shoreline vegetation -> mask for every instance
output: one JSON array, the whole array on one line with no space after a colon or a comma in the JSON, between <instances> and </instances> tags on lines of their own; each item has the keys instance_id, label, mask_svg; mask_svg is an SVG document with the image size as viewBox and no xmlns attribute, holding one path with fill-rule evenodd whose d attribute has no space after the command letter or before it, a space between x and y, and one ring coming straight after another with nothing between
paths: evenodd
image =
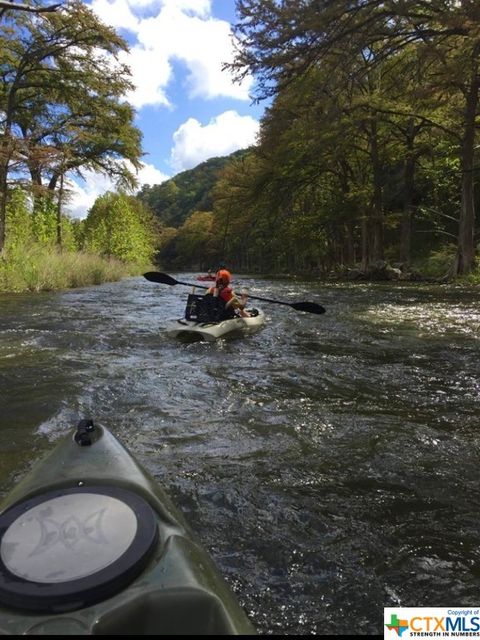
<instances>
[{"instance_id":1,"label":"shoreline vegetation","mask_svg":"<svg viewBox=\"0 0 480 640\"><path fill-rule=\"evenodd\" d=\"M152 266L135 263L126 263L111 257L104 257L97 254L81 252L62 252L55 248L39 247L34 246L20 253L16 252L11 256L0 257L0 295L6 293L19 293L48 291L70 289L120 280L127 277L137 275Z\"/></svg>"},{"instance_id":2,"label":"shoreline vegetation","mask_svg":"<svg viewBox=\"0 0 480 640\"><path fill-rule=\"evenodd\" d=\"M115 259L92 255L78 254L70 254L68 260L63 265L61 271L57 269L60 256L52 258L42 264L30 264L20 271L15 271L9 266L0 265L0 295L12 293L34 293L67 290L97 285L108 282L116 282L129 277L137 276L147 270L159 270L158 266L125 265ZM431 278L418 275L412 278L374 278L366 276L351 276L347 273L333 273L319 278L304 274L281 273L261 275L273 279L310 280L320 283L331 284L387 284L392 286L409 284L413 286L425 284L459 286L463 285L480 286L480 274L470 274L469 276L452 278Z\"/></svg>"},{"instance_id":3,"label":"shoreline vegetation","mask_svg":"<svg viewBox=\"0 0 480 640\"><path fill-rule=\"evenodd\" d=\"M134 198L123 193L107 193L97 199L85 219L75 220L61 214L55 203L49 200L39 200L33 210L25 190L17 189L12 192L7 211L6 243L0 254L0 293L35 292L69 289L109 282L140 274L151 267L157 237L155 224L151 217Z\"/></svg>"},{"instance_id":4,"label":"shoreline vegetation","mask_svg":"<svg viewBox=\"0 0 480 640\"><path fill-rule=\"evenodd\" d=\"M147 270L188 271L203 273L207 269L197 266L163 266L150 263L126 262L114 257L81 251L62 251L55 247L33 245L20 251L15 251L0 257L0 295L7 293L35 293L50 291L72 289L119 281L125 278L137 276ZM437 263L420 264L418 268L407 268L397 264L393 266L386 262L379 263L367 271L362 271L360 267L339 269L324 273L286 272L282 270L276 273L261 272L262 277L297 280L302 279L312 280L318 283L356 283L399 284L480 285L480 268L467 276L453 276L450 266L442 260ZM260 273L257 269L251 274Z\"/></svg>"}]
</instances>

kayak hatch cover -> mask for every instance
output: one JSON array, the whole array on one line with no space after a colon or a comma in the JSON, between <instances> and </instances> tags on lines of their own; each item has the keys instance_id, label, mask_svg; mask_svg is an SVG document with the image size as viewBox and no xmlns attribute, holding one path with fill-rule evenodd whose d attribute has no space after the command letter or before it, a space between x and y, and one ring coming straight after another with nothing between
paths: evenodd
<instances>
[{"instance_id":1,"label":"kayak hatch cover","mask_svg":"<svg viewBox=\"0 0 480 640\"><path fill-rule=\"evenodd\" d=\"M15 635L255 635L255 631L232 592L215 566L165 492L108 430L83 419L73 433L65 437L31 472L0 505L0 634Z\"/></svg>"}]
</instances>

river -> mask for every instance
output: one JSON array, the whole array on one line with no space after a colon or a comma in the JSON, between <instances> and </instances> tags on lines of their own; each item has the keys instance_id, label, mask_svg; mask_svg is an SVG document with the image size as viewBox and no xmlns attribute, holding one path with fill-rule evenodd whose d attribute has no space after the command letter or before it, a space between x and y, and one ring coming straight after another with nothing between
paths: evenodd
<instances>
[{"instance_id":1,"label":"river","mask_svg":"<svg viewBox=\"0 0 480 640\"><path fill-rule=\"evenodd\" d=\"M65 292L0 296L0 496L6 493L48 449L81 418L90 417L111 430L168 491L214 559L260 634L383 634L383 607L480 606L479 482L480 406L480 289L421 285L327 284L237 276L235 284L248 286L251 294L286 301L314 301L328 308L324 316L302 313L285 306L261 303L268 316L265 328L255 335L212 343L175 341L163 332L168 320L181 316L189 287L160 285L138 278ZM194 274L172 274L183 281L193 281Z\"/></svg>"}]
</instances>

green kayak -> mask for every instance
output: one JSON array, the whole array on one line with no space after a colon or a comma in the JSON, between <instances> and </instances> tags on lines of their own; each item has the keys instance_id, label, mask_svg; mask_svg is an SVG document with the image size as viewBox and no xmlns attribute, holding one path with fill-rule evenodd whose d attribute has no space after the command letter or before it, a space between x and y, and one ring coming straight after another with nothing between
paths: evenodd
<instances>
[{"instance_id":1,"label":"green kayak","mask_svg":"<svg viewBox=\"0 0 480 640\"><path fill-rule=\"evenodd\" d=\"M62 440L57 446L14 490L0 506L0 635L44 634L53 635L252 635L256 633L232 592L165 493L108 430L83 419L73 434Z\"/></svg>"}]
</instances>

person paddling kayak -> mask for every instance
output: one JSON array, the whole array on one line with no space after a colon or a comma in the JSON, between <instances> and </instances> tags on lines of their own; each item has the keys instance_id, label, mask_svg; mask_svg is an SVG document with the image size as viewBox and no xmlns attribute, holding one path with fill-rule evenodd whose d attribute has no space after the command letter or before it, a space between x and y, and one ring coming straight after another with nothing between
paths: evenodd
<instances>
[{"instance_id":1,"label":"person paddling kayak","mask_svg":"<svg viewBox=\"0 0 480 640\"><path fill-rule=\"evenodd\" d=\"M222 312L222 319L232 318L239 314L242 317L250 317L250 315L245 309L247 302L247 294L243 292L240 298L236 296L232 288L229 286L231 281L231 273L225 269L220 269L217 273L215 286L209 288L205 295L209 296L218 297L220 303L224 308Z\"/></svg>"}]
</instances>

